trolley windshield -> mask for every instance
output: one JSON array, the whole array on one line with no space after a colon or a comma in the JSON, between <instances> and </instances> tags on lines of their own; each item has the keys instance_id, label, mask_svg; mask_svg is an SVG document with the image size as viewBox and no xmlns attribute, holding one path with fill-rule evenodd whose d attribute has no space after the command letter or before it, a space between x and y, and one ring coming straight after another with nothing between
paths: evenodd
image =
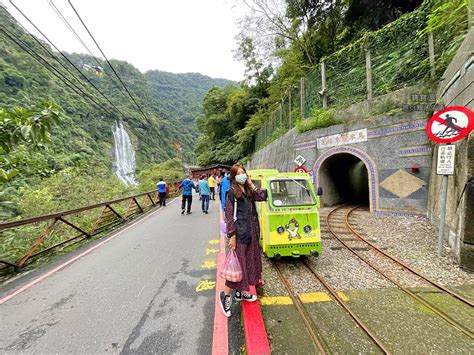
<instances>
[{"instance_id":1,"label":"trolley windshield","mask_svg":"<svg viewBox=\"0 0 474 355\"><path fill-rule=\"evenodd\" d=\"M290 206L295 206L316 205L316 200L306 180L300 179L282 179L280 180L273 180L270 182L271 198L273 206L277 207Z\"/></svg>"}]
</instances>

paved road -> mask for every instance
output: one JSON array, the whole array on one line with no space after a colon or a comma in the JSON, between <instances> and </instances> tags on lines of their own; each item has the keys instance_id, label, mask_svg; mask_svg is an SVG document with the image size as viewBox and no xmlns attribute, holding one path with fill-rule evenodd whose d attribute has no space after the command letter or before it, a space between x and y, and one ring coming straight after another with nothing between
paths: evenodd
<instances>
[{"instance_id":1,"label":"paved road","mask_svg":"<svg viewBox=\"0 0 474 355\"><path fill-rule=\"evenodd\" d=\"M209 216L202 214L195 197L193 208L194 213L188 216L180 214L180 199L126 230L97 249L1 305L0 340L0 350L9 353L156 353L211 353L214 307L214 289L195 291L198 285L205 289L206 280L215 281L216 271L212 266L217 257L213 250L220 246L208 242L218 238L218 203L211 203ZM19 286L24 280L16 280Z\"/></svg>"}]
</instances>

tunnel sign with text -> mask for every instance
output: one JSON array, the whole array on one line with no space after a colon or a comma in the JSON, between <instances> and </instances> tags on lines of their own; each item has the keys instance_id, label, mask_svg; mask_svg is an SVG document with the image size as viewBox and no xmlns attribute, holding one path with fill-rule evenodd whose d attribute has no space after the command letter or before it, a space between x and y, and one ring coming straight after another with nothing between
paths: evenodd
<instances>
[{"instance_id":1,"label":"tunnel sign with text","mask_svg":"<svg viewBox=\"0 0 474 355\"><path fill-rule=\"evenodd\" d=\"M435 113L429 120L427 124L426 131L429 138L435 142L440 143L452 143L465 137L474 129L474 113L465 107L461 106L451 106Z\"/></svg>"}]
</instances>

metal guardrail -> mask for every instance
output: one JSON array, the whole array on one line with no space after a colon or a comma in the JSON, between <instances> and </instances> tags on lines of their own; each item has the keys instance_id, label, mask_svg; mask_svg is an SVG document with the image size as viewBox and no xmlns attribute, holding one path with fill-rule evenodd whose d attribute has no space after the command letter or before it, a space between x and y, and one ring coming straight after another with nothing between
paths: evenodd
<instances>
[{"instance_id":1,"label":"metal guardrail","mask_svg":"<svg viewBox=\"0 0 474 355\"><path fill-rule=\"evenodd\" d=\"M31 259L60 247L69 246L82 240L90 238L103 232L111 230L150 210L156 206L158 202L158 194L155 190L134 195L69 210L5 223L0 223L0 231L8 230L30 225L34 225L43 222L49 222L36 239L30 246L25 254L16 261L0 260L0 264L5 265L0 267L0 271L10 268L14 268L18 272ZM79 234L48 247L41 249L44 242L54 229L60 223L64 224L78 232ZM103 207L99 216L89 228L83 226L66 219L67 216L75 216L81 213L91 211ZM128 201L127 207L124 213L120 213L117 208L113 206L124 202ZM169 186L171 186L170 196L178 194L178 192L174 183Z\"/></svg>"}]
</instances>

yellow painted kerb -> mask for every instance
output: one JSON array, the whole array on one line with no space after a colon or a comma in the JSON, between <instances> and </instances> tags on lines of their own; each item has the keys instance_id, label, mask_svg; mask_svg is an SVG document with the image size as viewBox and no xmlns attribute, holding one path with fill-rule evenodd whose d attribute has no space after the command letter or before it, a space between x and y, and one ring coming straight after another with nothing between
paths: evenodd
<instances>
[{"instance_id":1,"label":"yellow painted kerb","mask_svg":"<svg viewBox=\"0 0 474 355\"><path fill-rule=\"evenodd\" d=\"M306 303L326 302L332 300L330 296L324 292L316 292L314 293L304 293L299 295L301 302ZM289 305L293 303L290 297L286 296L274 296L272 297L264 297L260 298L260 303L263 305ZM339 297L345 302L349 300L348 296L341 291L337 292Z\"/></svg>"},{"instance_id":2,"label":"yellow painted kerb","mask_svg":"<svg viewBox=\"0 0 474 355\"><path fill-rule=\"evenodd\" d=\"M288 305L292 304L292 301L290 297L286 296L276 296L272 297L264 297L260 298L260 303L263 305Z\"/></svg>"}]
</instances>

